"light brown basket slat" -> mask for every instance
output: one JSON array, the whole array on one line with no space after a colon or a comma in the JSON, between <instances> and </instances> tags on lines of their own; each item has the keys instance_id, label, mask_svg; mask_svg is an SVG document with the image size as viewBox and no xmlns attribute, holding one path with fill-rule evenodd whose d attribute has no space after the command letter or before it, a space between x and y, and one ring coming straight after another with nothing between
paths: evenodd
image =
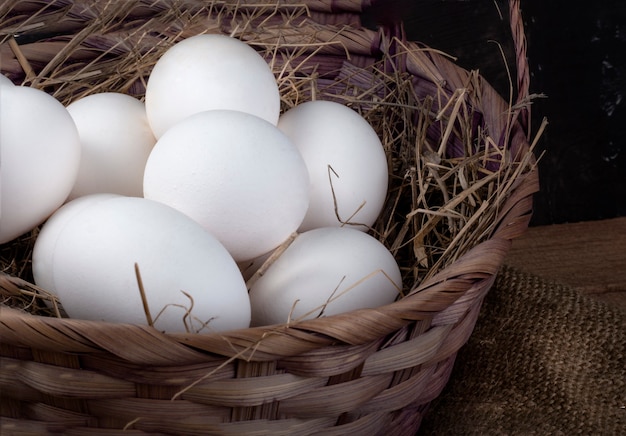
<instances>
[{"instance_id":1,"label":"light brown basket slat","mask_svg":"<svg viewBox=\"0 0 626 436\"><path fill-rule=\"evenodd\" d=\"M162 432L167 434L196 435L222 435L226 436L243 435L279 435L283 436L308 435L318 434L333 426L334 420L327 417L307 420L291 418L276 420L259 419L254 421L227 422L212 424L207 424L204 419L188 418L176 421L158 422L138 421L133 425L143 431L151 433Z\"/></svg>"},{"instance_id":2,"label":"light brown basket slat","mask_svg":"<svg viewBox=\"0 0 626 436\"><path fill-rule=\"evenodd\" d=\"M135 387L133 383L108 377L97 373L83 370L76 370L33 362L18 361L19 368L16 372L19 380L29 386L45 394L71 397L88 398L120 398L135 395Z\"/></svg>"},{"instance_id":3,"label":"light brown basket slat","mask_svg":"<svg viewBox=\"0 0 626 436\"><path fill-rule=\"evenodd\" d=\"M230 364L224 364L223 360L212 360L206 359L203 363L181 365L163 366L146 366L142 364L138 364L119 359L114 356L86 354L80 357L82 368L106 374L112 377L128 380L138 384L168 386L175 386L188 385L200 379L209 381L233 378L236 374L234 362Z\"/></svg>"},{"instance_id":4,"label":"light brown basket slat","mask_svg":"<svg viewBox=\"0 0 626 436\"><path fill-rule=\"evenodd\" d=\"M383 339L360 345L336 345L336 346L314 349L304 353L286 357L279 360L280 367L292 373L309 377L330 377L337 374L342 374L347 372L362 365L365 360L375 353L382 343Z\"/></svg>"},{"instance_id":5,"label":"light brown basket slat","mask_svg":"<svg viewBox=\"0 0 626 436\"><path fill-rule=\"evenodd\" d=\"M429 366L426 370L419 372L416 376L412 377L401 383L395 385L382 391L365 404L356 409L354 413L359 413L365 415L372 414L378 412L390 412L403 409L415 402L414 392L421 392L429 382L435 370L435 366Z\"/></svg>"},{"instance_id":6,"label":"light brown basket slat","mask_svg":"<svg viewBox=\"0 0 626 436\"><path fill-rule=\"evenodd\" d=\"M358 435L359 434L383 434L389 431L390 428L394 428L390 421L391 421L389 416L381 412L375 412L350 421L349 423L338 426L325 428L322 433L326 436L342 436L348 434Z\"/></svg>"},{"instance_id":7,"label":"light brown basket slat","mask_svg":"<svg viewBox=\"0 0 626 436\"><path fill-rule=\"evenodd\" d=\"M279 414L306 418L339 415L354 409L372 398L389 384L390 378L389 374L366 376L339 384L315 388L298 396L281 401L279 408Z\"/></svg>"},{"instance_id":8,"label":"light brown basket slat","mask_svg":"<svg viewBox=\"0 0 626 436\"><path fill-rule=\"evenodd\" d=\"M215 381L209 384L191 387L182 394L181 398L204 404L215 405L221 405L229 407L254 406L273 401L279 401L294 397L326 384L328 380L321 377L305 377L284 373L265 376Z\"/></svg>"},{"instance_id":9,"label":"light brown basket slat","mask_svg":"<svg viewBox=\"0 0 626 436\"><path fill-rule=\"evenodd\" d=\"M207 425L214 425L226 421L230 418L230 408L223 406L216 406L184 400L176 401L165 401L141 398L123 398L119 399L93 399L88 401L88 407L93 416L116 417L121 422L127 423L139 417L145 422L151 422L158 423L164 421L163 417L167 416L169 420L176 422L191 418L201 420Z\"/></svg>"},{"instance_id":10,"label":"light brown basket slat","mask_svg":"<svg viewBox=\"0 0 626 436\"><path fill-rule=\"evenodd\" d=\"M435 355L442 343L442 339L448 335L452 326L440 326L429 329L426 333L412 339L383 349L374 354L365 362L361 375L364 376L387 373L417 366L430 361Z\"/></svg>"}]
</instances>

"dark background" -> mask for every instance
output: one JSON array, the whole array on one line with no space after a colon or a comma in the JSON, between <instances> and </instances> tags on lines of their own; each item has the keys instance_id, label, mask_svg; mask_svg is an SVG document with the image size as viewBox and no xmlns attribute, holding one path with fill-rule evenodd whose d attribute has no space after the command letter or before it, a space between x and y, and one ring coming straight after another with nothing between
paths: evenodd
<instances>
[{"instance_id":1,"label":"dark background","mask_svg":"<svg viewBox=\"0 0 626 436\"><path fill-rule=\"evenodd\" d=\"M532 225L540 225L606 219L626 215L626 71L626 3L622 0L608 0L578 5L570 0L520 0L528 46L527 54L531 75L531 93L545 94L545 98L535 99L532 107L533 125L536 129L544 116L550 124L541 137L538 150L541 190L535 197ZM371 26L403 20L408 39L422 42L455 56L459 64L468 69L477 69L507 99L510 87L505 65L497 41L509 56L508 61L514 75L515 70L508 16L508 2L501 0L386 0L374 4L363 16L364 25Z\"/></svg>"}]
</instances>

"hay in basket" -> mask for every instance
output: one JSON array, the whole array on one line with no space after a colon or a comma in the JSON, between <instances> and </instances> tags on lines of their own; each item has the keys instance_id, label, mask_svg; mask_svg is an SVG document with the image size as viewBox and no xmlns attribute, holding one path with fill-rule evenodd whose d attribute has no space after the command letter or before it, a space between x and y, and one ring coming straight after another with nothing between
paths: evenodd
<instances>
[{"instance_id":1,"label":"hay in basket","mask_svg":"<svg viewBox=\"0 0 626 436\"><path fill-rule=\"evenodd\" d=\"M124 325L64 318L61 302L32 283L30 256L38 229L0 247L2 266L0 320L0 395L2 434L118 434L165 434L338 435L415 434L430 402L438 396L448 380L457 352L471 334L483 298L490 288L514 238L526 231L538 182L533 146L542 127L533 139L527 122L530 102L524 40L518 1L510 1L510 22L516 50L518 80L505 100L476 72L463 70L442 52L405 39L401 28L372 30L361 27L358 14L369 2L302 1L297 4L286 2L151 0L107 1L33 1L4 5L0 13L2 73L17 83L44 89L65 104L93 92L116 91L142 98L148 74L161 53L178 40L203 32L228 34L244 40L263 54L275 73L281 92L283 110L310 99L327 99L342 102L362 114L378 132L386 149L390 171L390 187L385 209L370 231L394 253L403 271L403 296L387 306L277 325L217 333L164 334L146 325Z\"/></svg>"}]
</instances>

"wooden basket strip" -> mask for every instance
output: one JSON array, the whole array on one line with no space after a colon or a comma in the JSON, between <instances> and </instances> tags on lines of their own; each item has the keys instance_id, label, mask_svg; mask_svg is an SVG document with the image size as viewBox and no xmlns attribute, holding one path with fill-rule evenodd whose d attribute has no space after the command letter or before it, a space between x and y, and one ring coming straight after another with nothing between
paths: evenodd
<instances>
[{"instance_id":1,"label":"wooden basket strip","mask_svg":"<svg viewBox=\"0 0 626 436\"><path fill-rule=\"evenodd\" d=\"M106 350L131 362L141 362L147 365L164 365L180 363L194 363L204 361L205 356L184 346L146 326L115 324L110 324L110 328L102 330L100 322L51 318L24 317L22 312L6 307L0 307L0 326L2 330L2 341L7 344L28 346L35 349L61 352L86 353L98 350ZM0 276L0 287L6 278Z\"/></svg>"},{"instance_id":2,"label":"wooden basket strip","mask_svg":"<svg viewBox=\"0 0 626 436\"><path fill-rule=\"evenodd\" d=\"M70 411L62 408L52 406L42 403L37 403L29 405L28 410L29 415L34 419L40 421L51 421L63 425L63 427L83 426L96 425L96 420L91 416L84 413Z\"/></svg>"},{"instance_id":3,"label":"wooden basket strip","mask_svg":"<svg viewBox=\"0 0 626 436\"><path fill-rule=\"evenodd\" d=\"M336 422L335 418L322 417L310 419L287 418L276 420L260 419L253 421L226 422L207 428L200 427L195 433L189 431L186 427L183 432L178 434L201 435L211 434L223 436L266 434L271 435L289 436L293 435L300 436L305 436L317 434L325 434L326 430L332 428Z\"/></svg>"},{"instance_id":4,"label":"wooden basket strip","mask_svg":"<svg viewBox=\"0 0 626 436\"><path fill-rule=\"evenodd\" d=\"M430 366L425 368L414 376L400 383L394 385L382 391L377 395L357 409L352 413L361 414L371 414L377 412L390 412L396 410L400 410L409 405L415 402L414 392L418 392L423 390L435 370L435 366Z\"/></svg>"},{"instance_id":5,"label":"wooden basket strip","mask_svg":"<svg viewBox=\"0 0 626 436\"><path fill-rule=\"evenodd\" d=\"M527 48L527 44L521 12L520 0L512 0L509 10L509 20L511 24L512 36L514 43L517 74L517 96L516 103L525 105L521 111L520 123L526 130L526 136L529 141L531 138L530 113L530 107L527 99L529 95L530 81L530 70L526 54Z\"/></svg>"},{"instance_id":6,"label":"wooden basket strip","mask_svg":"<svg viewBox=\"0 0 626 436\"><path fill-rule=\"evenodd\" d=\"M131 422L133 427L141 431L143 435L148 434L152 435L177 434L188 436L219 435L229 436L240 435L278 435L285 436L300 435L304 436L324 433L327 428L332 428L336 419L326 418L307 419L287 418L277 420L259 419L252 421L241 421L213 423L207 419L200 416L193 416L174 421L139 419ZM105 424L119 427L119 423L114 420ZM89 428L84 428L80 434L88 434ZM77 432L82 429L72 429Z\"/></svg>"},{"instance_id":7,"label":"wooden basket strip","mask_svg":"<svg viewBox=\"0 0 626 436\"><path fill-rule=\"evenodd\" d=\"M442 341L449 333L451 326L438 326L430 329L425 333L415 338L378 351L365 361L361 375L363 376L390 373L395 371L420 365L431 360L435 355L442 343Z\"/></svg>"},{"instance_id":8,"label":"wooden basket strip","mask_svg":"<svg viewBox=\"0 0 626 436\"><path fill-rule=\"evenodd\" d=\"M92 371L68 369L67 368L27 361L18 361L20 366L17 372L19 380L29 386L45 394L71 397L76 398L117 398L135 395L135 387L133 383L106 376Z\"/></svg>"},{"instance_id":9,"label":"wooden basket strip","mask_svg":"<svg viewBox=\"0 0 626 436\"><path fill-rule=\"evenodd\" d=\"M59 433L63 431L67 427L63 424L55 424L54 421L43 422L30 419L16 419L0 416L0 429L8 434L27 435L43 435L50 434L54 432Z\"/></svg>"},{"instance_id":10,"label":"wooden basket strip","mask_svg":"<svg viewBox=\"0 0 626 436\"><path fill-rule=\"evenodd\" d=\"M393 346L407 341L411 341L427 332L431 326L430 322L422 321L418 321L413 324L408 325L391 336L390 340L380 349L380 351ZM403 369L399 369L393 372L393 377L389 387L391 387L404 382L417 376L427 370L421 366L417 366Z\"/></svg>"},{"instance_id":11,"label":"wooden basket strip","mask_svg":"<svg viewBox=\"0 0 626 436\"><path fill-rule=\"evenodd\" d=\"M119 430L107 428L85 427L73 427L64 430L64 435L71 436L119 436ZM154 431L147 432L142 430L130 429L125 429L123 434L124 436L128 435L132 436L136 435L147 436L166 436L164 432Z\"/></svg>"},{"instance_id":12,"label":"wooden basket strip","mask_svg":"<svg viewBox=\"0 0 626 436\"><path fill-rule=\"evenodd\" d=\"M2 328L2 342L6 344L28 344L29 347L41 350L65 350L75 352L85 352L96 351L99 347L92 345L88 345L78 340L74 340L73 335L69 340L63 341L66 336L59 335L58 331L54 327L54 323L50 323L48 319L32 319L29 317L24 320L24 313L15 309L0 306L0 325ZM0 276L0 286L10 279L6 277ZM70 350L66 349L69 342Z\"/></svg>"},{"instance_id":13,"label":"wooden basket strip","mask_svg":"<svg viewBox=\"0 0 626 436\"><path fill-rule=\"evenodd\" d=\"M231 331L224 334L189 335L185 334L173 334L168 336L188 346L222 356L235 357L248 360L265 361L279 359L286 356L297 355L307 351L330 345L337 341L330 338L314 334L286 325L267 326L250 329Z\"/></svg>"},{"instance_id":14,"label":"wooden basket strip","mask_svg":"<svg viewBox=\"0 0 626 436\"><path fill-rule=\"evenodd\" d=\"M466 293L447 308L436 315L433 319L432 324L434 327L439 326L454 326L465 317L470 307L476 305L480 306L482 302L482 299L493 283L493 279L489 277L482 281L475 283L467 289Z\"/></svg>"},{"instance_id":15,"label":"wooden basket strip","mask_svg":"<svg viewBox=\"0 0 626 436\"><path fill-rule=\"evenodd\" d=\"M438 362L445 361L447 358L455 356L457 351L466 343L473 330L479 311L482 298L470 306L464 317L451 329L448 335L443 340L440 346L430 362L425 363L428 364L435 364ZM485 295L489 288L484 288L482 294Z\"/></svg>"},{"instance_id":16,"label":"wooden basket strip","mask_svg":"<svg viewBox=\"0 0 626 436\"><path fill-rule=\"evenodd\" d=\"M318 348L307 352L283 358L278 361L278 366L290 373L310 377L330 377L339 374L343 374L361 366L365 360L374 354L383 342L382 339L361 345L335 345L331 347Z\"/></svg>"},{"instance_id":17,"label":"wooden basket strip","mask_svg":"<svg viewBox=\"0 0 626 436\"><path fill-rule=\"evenodd\" d=\"M2 357L4 358L0 358L0 391L3 392L6 397L21 401L37 403L44 400L44 394L38 390L29 386L19 379L19 372L21 368L20 362L22 361ZM0 401L2 400L2 396L0 396Z\"/></svg>"},{"instance_id":18,"label":"wooden basket strip","mask_svg":"<svg viewBox=\"0 0 626 436\"><path fill-rule=\"evenodd\" d=\"M499 236L503 239L513 240L523 234L528 227L532 214L532 195L529 195L524 198L519 199L514 202L509 200L504 204L502 209L505 211L507 219L506 218L499 221L497 231ZM521 185L517 188L521 191L532 192L536 192L538 184L538 180L531 178L527 178L528 183Z\"/></svg>"},{"instance_id":19,"label":"wooden basket strip","mask_svg":"<svg viewBox=\"0 0 626 436\"><path fill-rule=\"evenodd\" d=\"M298 396L292 397L280 402L278 411L279 415L294 416L304 418L319 417L333 415L337 416L358 407L366 402L388 386L390 377L389 373L375 376L366 376L339 384L315 388Z\"/></svg>"},{"instance_id":20,"label":"wooden basket strip","mask_svg":"<svg viewBox=\"0 0 626 436\"><path fill-rule=\"evenodd\" d=\"M203 362L198 364L175 365L169 366L146 366L142 364L133 363L104 354L86 354L80 356L81 368L105 374L109 376L134 382L138 384L168 386L187 386L200 379L205 383L216 380L231 379L236 376L235 362L225 365L222 359L207 359Z\"/></svg>"},{"instance_id":21,"label":"wooden basket strip","mask_svg":"<svg viewBox=\"0 0 626 436\"><path fill-rule=\"evenodd\" d=\"M428 405L441 394L446 385L452 371L456 355L453 355L441 361L436 365L435 370L421 391L415 396L413 404L420 405Z\"/></svg>"},{"instance_id":22,"label":"wooden basket strip","mask_svg":"<svg viewBox=\"0 0 626 436\"><path fill-rule=\"evenodd\" d=\"M338 426L328 427L323 429L323 434L326 436L343 436L349 434L354 435L377 434L384 434L389 431L390 428L393 428L389 415L382 412L375 412L370 414L364 415L358 418L353 418L349 413L343 414L337 422ZM342 423L345 419L349 419L348 423Z\"/></svg>"},{"instance_id":23,"label":"wooden basket strip","mask_svg":"<svg viewBox=\"0 0 626 436\"><path fill-rule=\"evenodd\" d=\"M287 373L273 375L215 381L208 384L195 386L182 393L181 398L195 402L212 405L220 405L230 407L239 407L254 406L273 401L279 401L300 395L313 389L327 384L327 378L317 377L304 377Z\"/></svg>"},{"instance_id":24,"label":"wooden basket strip","mask_svg":"<svg viewBox=\"0 0 626 436\"><path fill-rule=\"evenodd\" d=\"M116 417L120 422L127 423L139 417L144 421L160 422L166 416L174 421L182 420L189 418L202 419L205 424L211 425L220 423L229 419L232 410L228 407L210 405L186 400L172 401L166 401L151 399L129 397L114 400L108 399L92 399L87 402L89 411L95 416L105 417L110 416Z\"/></svg>"}]
</instances>

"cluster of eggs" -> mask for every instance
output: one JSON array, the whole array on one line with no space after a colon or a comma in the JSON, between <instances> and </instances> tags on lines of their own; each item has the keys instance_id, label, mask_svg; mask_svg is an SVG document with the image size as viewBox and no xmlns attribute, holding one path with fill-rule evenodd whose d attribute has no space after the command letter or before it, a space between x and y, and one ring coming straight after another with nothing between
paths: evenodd
<instances>
[{"instance_id":1,"label":"cluster of eggs","mask_svg":"<svg viewBox=\"0 0 626 436\"><path fill-rule=\"evenodd\" d=\"M32 262L36 284L58 295L70 318L145 324L148 310L155 328L169 332L204 332L237 329L329 315L360 308L378 307L396 300L401 284L400 270L393 256L380 242L366 232L380 214L387 193L388 173L386 156L378 136L364 118L347 106L327 101L306 101L281 114L279 89L274 74L260 54L244 42L224 35L197 35L172 46L156 63L146 85L145 102L125 94L106 92L88 95L65 106L45 92L0 80L0 165L0 244L11 240L42 224L34 246ZM256 268L286 241L293 241L253 282L245 283Z\"/></svg>"}]
</instances>

